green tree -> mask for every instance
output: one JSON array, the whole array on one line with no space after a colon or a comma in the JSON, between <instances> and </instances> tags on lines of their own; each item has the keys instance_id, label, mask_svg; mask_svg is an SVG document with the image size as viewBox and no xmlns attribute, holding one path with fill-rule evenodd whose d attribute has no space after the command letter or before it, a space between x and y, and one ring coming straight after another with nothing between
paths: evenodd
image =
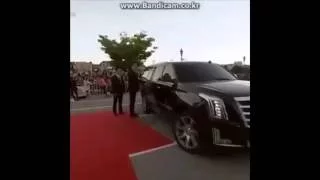
<instances>
[{"instance_id":1,"label":"green tree","mask_svg":"<svg viewBox=\"0 0 320 180\"><path fill-rule=\"evenodd\" d=\"M138 65L142 65L148 57L150 57L155 51L158 47L153 46L155 39L149 36L143 32L138 33L130 37L125 33L120 33L120 41L113 39L109 39L108 36L99 35L98 42L102 45L101 49L107 54L108 54L111 60L111 65L114 67L119 67L126 68L130 67L133 63L137 63Z\"/></svg>"}]
</instances>

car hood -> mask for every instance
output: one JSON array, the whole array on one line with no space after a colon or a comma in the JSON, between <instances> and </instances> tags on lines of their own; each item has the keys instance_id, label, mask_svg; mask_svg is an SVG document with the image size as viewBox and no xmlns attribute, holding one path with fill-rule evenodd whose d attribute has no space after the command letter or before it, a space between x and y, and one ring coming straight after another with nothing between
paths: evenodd
<instances>
[{"instance_id":1,"label":"car hood","mask_svg":"<svg viewBox=\"0 0 320 180\"><path fill-rule=\"evenodd\" d=\"M184 83L180 86L182 90L191 91L195 93L203 93L216 94L220 94L226 96L237 97L241 97L250 96L250 81L234 80L229 80L227 81L215 81L203 83Z\"/></svg>"}]
</instances>

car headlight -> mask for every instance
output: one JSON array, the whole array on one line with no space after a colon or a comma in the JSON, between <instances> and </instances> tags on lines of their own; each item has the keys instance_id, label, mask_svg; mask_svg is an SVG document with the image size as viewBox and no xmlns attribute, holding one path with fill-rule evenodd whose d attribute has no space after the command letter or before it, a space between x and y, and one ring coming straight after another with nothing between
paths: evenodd
<instances>
[{"instance_id":1,"label":"car headlight","mask_svg":"<svg viewBox=\"0 0 320 180\"><path fill-rule=\"evenodd\" d=\"M209 116L212 118L217 119L224 119L228 120L228 117L224 102L222 99L214 96L210 96L206 94L200 93L199 96L205 100L206 102L207 100Z\"/></svg>"}]
</instances>

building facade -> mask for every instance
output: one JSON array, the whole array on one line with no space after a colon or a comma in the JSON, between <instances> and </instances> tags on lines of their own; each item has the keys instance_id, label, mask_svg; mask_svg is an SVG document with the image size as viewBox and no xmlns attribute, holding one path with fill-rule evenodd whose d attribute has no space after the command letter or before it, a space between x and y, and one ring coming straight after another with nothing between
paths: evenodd
<instances>
[{"instance_id":1,"label":"building facade","mask_svg":"<svg viewBox=\"0 0 320 180\"><path fill-rule=\"evenodd\" d=\"M99 73L97 74L104 72L113 70L112 69L112 67L110 61L103 61L99 64L94 64L91 62L70 62L70 70L71 70L78 73L90 72L90 73L94 72L95 73Z\"/></svg>"},{"instance_id":2,"label":"building facade","mask_svg":"<svg viewBox=\"0 0 320 180\"><path fill-rule=\"evenodd\" d=\"M73 69L75 70L79 73L88 72L92 72L92 62L72 62L73 64Z\"/></svg>"}]
</instances>

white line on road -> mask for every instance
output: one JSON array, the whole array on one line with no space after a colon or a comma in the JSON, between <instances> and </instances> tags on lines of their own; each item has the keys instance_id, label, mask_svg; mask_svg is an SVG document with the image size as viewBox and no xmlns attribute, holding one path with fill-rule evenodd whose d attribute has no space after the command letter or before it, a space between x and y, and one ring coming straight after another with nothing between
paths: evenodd
<instances>
[{"instance_id":1,"label":"white line on road","mask_svg":"<svg viewBox=\"0 0 320 180\"><path fill-rule=\"evenodd\" d=\"M136 156L145 154L157 151L163 149L171 147L177 145L177 144L178 143L174 142L170 144L169 144L154 148L142 151L135 153L129 154L130 159L131 158Z\"/></svg>"},{"instance_id":2,"label":"white line on road","mask_svg":"<svg viewBox=\"0 0 320 180\"><path fill-rule=\"evenodd\" d=\"M79 108L71 109L72 112L79 111L93 110L104 109L112 108L112 104L110 107L110 105L108 106L97 106L93 107ZM123 106L129 106L129 104L123 104ZM140 105L142 103L136 103L136 105Z\"/></svg>"}]
</instances>

